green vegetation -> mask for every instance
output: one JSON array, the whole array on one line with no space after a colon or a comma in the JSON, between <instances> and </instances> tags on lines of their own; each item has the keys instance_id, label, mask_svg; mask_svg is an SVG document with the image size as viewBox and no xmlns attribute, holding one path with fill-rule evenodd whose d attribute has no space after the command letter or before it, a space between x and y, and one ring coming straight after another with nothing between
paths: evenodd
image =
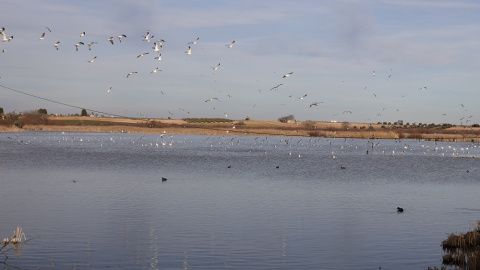
<instances>
[{"instance_id":1,"label":"green vegetation","mask_svg":"<svg viewBox=\"0 0 480 270\"><path fill-rule=\"evenodd\" d=\"M88 114L86 110L87 109L82 109L81 112L81 116L88 116Z\"/></svg>"}]
</instances>

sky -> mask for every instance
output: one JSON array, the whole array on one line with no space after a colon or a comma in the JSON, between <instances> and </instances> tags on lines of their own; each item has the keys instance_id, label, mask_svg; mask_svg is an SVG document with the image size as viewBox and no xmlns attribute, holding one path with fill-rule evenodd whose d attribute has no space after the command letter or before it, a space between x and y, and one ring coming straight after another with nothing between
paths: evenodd
<instances>
[{"instance_id":1,"label":"sky","mask_svg":"<svg viewBox=\"0 0 480 270\"><path fill-rule=\"evenodd\" d=\"M471 124L480 123L480 18L480 2L464 0L390 0L286 1L280 0L244 1L196 0L156 1L90 0L78 1L44 0L3 0L0 26L11 40L0 42L0 106L7 112L21 112L46 108L49 114L77 114L84 108L99 115L174 119L208 117L234 119L274 120L291 114L298 120L374 123L389 122ZM158 53L152 49L157 40L165 40ZM144 37L148 33L154 37L148 42ZM74 46L78 42L84 42L77 51ZM86 45L95 41L90 51ZM118 35L127 35L120 42ZM107 40L114 36L114 45ZM53 44L60 41L57 51ZM192 54L186 53L190 45ZM161 60L154 59L161 54Z\"/></svg>"}]
</instances>

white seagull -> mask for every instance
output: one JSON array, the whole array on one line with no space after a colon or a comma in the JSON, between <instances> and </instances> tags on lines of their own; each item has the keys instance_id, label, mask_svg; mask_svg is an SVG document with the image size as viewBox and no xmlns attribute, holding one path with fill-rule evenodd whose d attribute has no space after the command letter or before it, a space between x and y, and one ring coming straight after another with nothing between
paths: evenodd
<instances>
[{"instance_id":1,"label":"white seagull","mask_svg":"<svg viewBox=\"0 0 480 270\"><path fill-rule=\"evenodd\" d=\"M129 72L126 76L126 78L130 78L128 77L133 74L137 73L139 72Z\"/></svg>"},{"instance_id":2,"label":"white seagull","mask_svg":"<svg viewBox=\"0 0 480 270\"><path fill-rule=\"evenodd\" d=\"M188 44L191 44L196 45L198 40L199 40L199 38L198 36L196 40L192 42L188 42Z\"/></svg>"},{"instance_id":3,"label":"white seagull","mask_svg":"<svg viewBox=\"0 0 480 270\"><path fill-rule=\"evenodd\" d=\"M83 42L79 42L75 44L74 45L76 49L76 51L78 51L78 47L81 45L85 45L84 44Z\"/></svg>"},{"instance_id":4,"label":"white seagull","mask_svg":"<svg viewBox=\"0 0 480 270\"><path fill-rule=\"evenodd\" d=\"M318 103L324 103L322 102L315 102L311 104L310 103L310 108L313 106L318 106Z\"/></svg>"},{"instance_id":5,"label":"white seagull","mask_svg":"<svg viewBox=\"0 0 480 270\"><path fill-rule=\"evenodd\" d=\"M218 65L212 68L214 71L217 71L220 66L220 63L218 63Z\"/></svg>"},{"instance_id":6,"label":"white seagull","mask_svg":"<svg viewBox=\"0 0 480 270\"><path fill-rule=\"evenodd\" d=\"M305 95L301 97L296 97L299 99L303 100L307 95L306 93Z\"/></svg>"},{"instance_id":7,"label":"white seagull","mask_svg":"<svg viewBox=\"0 0 480 270\"><path fill-rule=\"evenodd\" d=\"M156 43L154 43L153 51L154 50L156 52L157 52L161 49L159 49L159 45Z\"/></svg>"},{"instance_id":8,"label":"white seagull","mask_svg":"<svg viewBox=\"0 0 480 270\"><path fill-rule=\"evenodd\" d=\"M292 76L293 72L290 72L288 73L284 75L283 74L283 78L290 77L291 74Z\"/></svg>"},{"instance_id":9,"label":"white seagull","mask_svg":"<svg viewBox=\"0 0 480 270\"><path fill-rule=\"evenodd\" d=\"M189 51L185 52L187 55L191 55L192 53L191 48L189 45L188 50Z\"/></svg>"},{"instance_id":10,"label":"white seagull","mask_svg":"<svg viewBox=\"0 0 480 270\"><path fill-rule=\"evenodd\" d=\"M87 61L87 62L91 63L95 62L94 61L97 57L96 56L91 59L92 60Z\"/></svg>"},{"instance_id":11,"label":"white seagull","mask_svg":"<svg viewBox=\"0 0 480 270\"><path fill-rule=\"evenodd\" d=\"M83 32L80 34L80 38L81 37L85 36L85 32Z\"/></svg>"},{"instance_id":12,"label":"white seagull","mask_svg":"<svg viewBox=\"0 0 480 270\"><path fill-rule=\"evenodd\" d=\"M420 90L423 91L427 89L427 87L423 86L425 87L421 87Z\"/></svg>"},{"instance_id":13,"label":"white seagull","mask_svg":"<svg viewBox=\"0 0 480 270\"><path fill-rule=\"evenodd\" d=\"M233 41L229 44L225 45L228 47L226 48L232 48L235 42L235 40Z\"/></svg>"},{"instance_id":14,"label":"white seagull","mask_svg":"<svg viewBox=\"0 0 480 270\"><path fill-rule=\"evenodd\" d=\"M45 33L43 33L39 39L42 40L44 40L45 36Z\"/></svg>"},{"instance_id":15,"label":"white seagull","mask_svg":"<svg viewBox=\"0 0 480 270\"><path fill-rule=\"evenodd\" d=\"M158 57L155 57L156 60L161 61L162 60L162 56L160 53Z\"/></svg>"},{"instance_id":16,"label":"white seagull","mask_svg":"<svg viewBox=\"0 0 480 270\"><path fill-rule=\"evenodd\" d=\"M92 45L95 44L97 44L97 42L92 42L88 43L88 47L90 51L92 49Z\"/></svg>"},{"instance_id":17,"label":"white seagull","mask_svg":"<svg viewBox=\"0 0 480 270\"><path fill-rule=\"evenodd\" d=\"M112 46L114 43L114 38L112 37L108 38L107 40L111 42Z\"/></svg>"},{"instance_id":18,"label":"white seagull","mask_svg":"<svg viewBox=\"0 0 480 270\"><path fill-rule=\"evenodd\" d=\"M145 53L143 53L137 56L137 58L143 57L145 55L150 53L147 52Z\"/></svg>"},{"instance_id":19,"label":"white seagull","mask_svg":"<svg viewBox=\"0 0 480 270\"><path fill-rule=\"evenodd\" d=\"M119 42L123 41L122 40L122 38L126 38L127 36L123 34L116 37L119 39Z\"/></svg>"},{"instance_id":20,"label":"white seagull","mask_svg":"<svg viewBox=\"0 0 480 270\"><path fill-rule=\"evenodd\" d=\"M149 32L148 30L146 36L141 36L143 37L145 41L150 42L151 40L154 36L152 35L151 37Z\"/></svg>"},{"instance_id":21,"label":"white seagull","mask_svg":"<svg viewBox=\"0 0 480 270\"><path fill-rule=\"evenodd\" d=\"M208 99L204 102L215 101L213 100L218 100L218 98L210 98Z\"/></svg>"},{"instance_id":22,"label":"white seagull","mask_svg":"<svg viewBox=\"0 0 480 270\"><path fill-rule=\"evenodd\" d=\"M161 70L157 67L157 68L151 71L151 73L157 73L159 71L163 71Z\"/></svg>"},{"instance_id":23,"label":"white seagull","mask_svg":"<svg viewBox=\"0 0 480 270\"><path fill-rule=\"evenodd\" d=\"M107 88L107 93L110 93L112 89L112 88L111 86L108 90Z\"/></svg>"},{"instance_id":24,"label":"white seagull","mask_svg":"<svg viewBox=\"0 0 480 270\"><path fill-rule=\"evenodd\" d=\"M59 45L60 41L59 41L54 44L52 45L57 49L55 50L59 50Z\"/></svg>"},{"instance_id":25,"label":"white seagull","mask_svg":"<svg viewBox=\"0 0 480 270\"><path fill-rule=\"evenodd\" d=\"M376 74L375 70L374 72L373 70L372 76L375 76Z\"/></svg>"}]
</instances>

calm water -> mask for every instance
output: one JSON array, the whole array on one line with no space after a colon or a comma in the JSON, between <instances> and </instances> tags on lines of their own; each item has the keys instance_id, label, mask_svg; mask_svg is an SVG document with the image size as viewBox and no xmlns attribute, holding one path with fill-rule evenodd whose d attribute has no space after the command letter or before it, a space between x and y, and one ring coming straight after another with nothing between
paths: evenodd
<instances>
[{"instance_id":1,"label":"calm water","mask_svg":"<svg viewBox=\"0 0 480 270\"><path fill-rule=\"evenodd\" d=\"M6 264L26 269L239 269L379 269L425 269L429 266L440 266L442 251L439 243L451 232L467 231L471 222L480 219L480 159L459 157L480 156L479 144L414 141L291 138L283 137L202 136L89 133L25 132L21 133L0 133L0 238L9 237L17 226L22 227L30 241L16 254L11 250ZM396 206L404 207L405 212L397 215ZM5 270L16 268L0 264ZM162 183L161 177L169 180Z\"/></svg>"}]
</instances>

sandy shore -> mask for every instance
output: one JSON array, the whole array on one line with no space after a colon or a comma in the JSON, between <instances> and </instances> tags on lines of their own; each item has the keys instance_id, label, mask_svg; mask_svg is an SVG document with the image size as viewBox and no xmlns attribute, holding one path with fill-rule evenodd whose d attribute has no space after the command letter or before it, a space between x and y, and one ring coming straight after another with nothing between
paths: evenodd
<instances>
[{"instance_id":1,"label":"sandy shore","mask_svg":"<svg viewBox=\"0 0 480 270\"><path fill-rule=\"evenodd\" d=\"M430 129L420 133L415 129L395 129L383 128L380 124L357 123L348 123L348 127L343 123L338 123L315 121L284 123L276 121L248 120L240 120L229 123L188 123L182 120L158 119L95 118L85 117L50 117L49 120L62 121L75 121L76 124L50 125L26 125L21 128L0 126L0 132L43 131L86 132L117 133L170 134L209 135L238 135L261 136L288 136L344 138L387 139L416 139L450 141L459 141L480 142L480 128L469 128L466 134L467 127L456 127L443 130ZM100 125L91 123L100 121L108 124ZM154 127L148 127L152 122Z\"/></svg>"}]
</instances>

